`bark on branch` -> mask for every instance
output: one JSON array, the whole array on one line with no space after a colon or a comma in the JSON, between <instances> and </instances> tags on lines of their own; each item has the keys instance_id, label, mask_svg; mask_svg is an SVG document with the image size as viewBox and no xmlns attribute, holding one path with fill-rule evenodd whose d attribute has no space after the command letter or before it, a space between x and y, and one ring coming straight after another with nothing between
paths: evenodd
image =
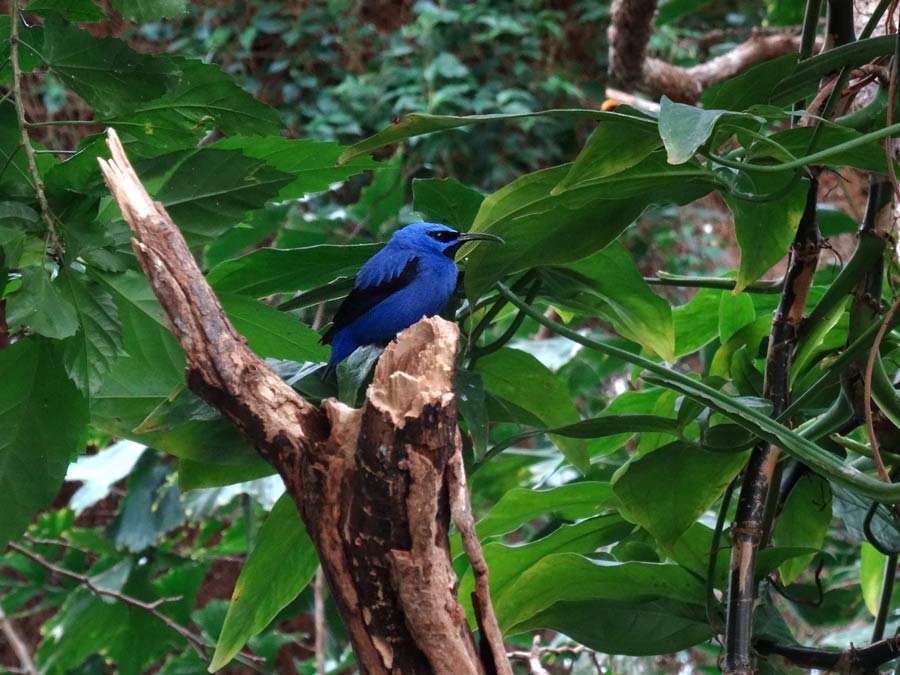
<instances>
[{"instance_id":1,"label":"bark on branch","mask_svg":"<svg viewBox=\"0 0 900 675\"><path fill-rule=\"evenodd\" d=\"M221 411L281 475L316 546L326 579L350 635L361 673L368 675L493 675L512 675L487 590L487 570L476 538L463 473L453 384L458 327L439 318L424 319L405 331L385 350L361 411L329 399L318 408L303 399L248 348L243 337L230 324L179 231L161 204L152 201L135 174L113 129L107 131L112 160L99 160L107 183L134 235L133 248L187 357L187 382L194 392ZM451 515L456 521L476 575L475 605L483 641L479 651L458 600L448 538Z\"/></svg>"},{"instance_id":2,"label":"bark on branch","mask_svg":"<svg viewBox=\"0 0 900 675\"><path fill-rule=\"evenodd\" d=\"M730 78L755 64L797 51L800 40L799 36L784 34L765 35L755 30L748 40L721 56L689 68L678 67L661 60L647 56L647 47L653 28L653 21L657 7L657 0L614 0L611 9L611 22L608 30L610 79L625 90L640 90L657 101L664 95L677 102L697 104L704 89Z\"/></svg>"}]
</instances>

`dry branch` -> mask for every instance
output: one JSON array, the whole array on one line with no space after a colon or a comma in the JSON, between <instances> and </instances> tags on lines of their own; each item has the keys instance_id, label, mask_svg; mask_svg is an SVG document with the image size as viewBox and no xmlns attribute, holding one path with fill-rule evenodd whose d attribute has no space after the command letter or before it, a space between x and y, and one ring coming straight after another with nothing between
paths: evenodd
<instances>
[{"instance_id":1,"label":"dry branch","mask_svg":"<svg viewBox=\"0 0 900 675\"><path fill-rule=\"evenodd\" d=\"M107 184L136 236L132 245L187 357L187 381L192 390L224 414L281 476L317 549L325 577L349 633L363 675L512 675L487 590L487 570L476 538L466 536L466 549L475 570L478 620L487 641L479 653L458 599L448 540L451 512L463 534L475 532L463 476L454 387L458 326L438 318L424 319L405 331L384 351L362 410L355 410L329 398L319 409L303 399L252 352L227 319L179 231L163 207L149 197L129 163L114 130L107 132L113 159L100 162Z\"/></svg>"},{"instance_id":2,"label":"dry branch","mask_svg":"<svg viewBox=\"0 0 900 675\"><path fill-rule=\"evenodd\" d=\"M765 35L755 30L748 40L721 56L689 68L678 67L661 60L647 56L647 45L653 31L657 0L614 0L611 9L611 22L608 30L609 50L609 68L611 80L626 90L641 90L657 101L664 95L677 102L696 104L705 89L730 78L755 64L797 51L800 40L799 36L784 34Z\"/></svg>"}]
</instances>

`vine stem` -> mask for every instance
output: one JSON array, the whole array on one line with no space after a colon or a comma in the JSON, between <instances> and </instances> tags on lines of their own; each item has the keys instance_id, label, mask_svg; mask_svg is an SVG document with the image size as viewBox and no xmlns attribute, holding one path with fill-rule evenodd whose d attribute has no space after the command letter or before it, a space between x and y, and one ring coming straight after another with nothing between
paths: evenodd
<instances>
[{"instance_id":1,"label":"vine stem","mask_svg":"<svg viewBox=\"0 0 900 675\"><path fill-rule=\"evenodd\" d=\"M20 143L25 153L27 165L32 178L42 217L48 230L49 243L55 251L58 247L58 239L55 229L51 212L44 190L43 180L37 168L35 151L31 144L27 129L28 125L25 115L21 86L22 73L19 61L19 17L18 0L10 0L10 60L12 67L12 89L13 101L20 133Z\"/></svg>"},{"instance_id":2,"label":"vine stem","mask_svg":"<svg viewBox=\"0 0 900 675\"><path fill-rule=\"evenodd\" d=\"M864 388L865 395L863 397L866 426L874 461L880 478L887 483L891 481L882 459L875 431L872 412L871 397L871 388L874 366L879 354L879 347L893 320L900 307L900 297L889 310L881 324L869 354L865 371Z\"/></svg>"}]
</instances>

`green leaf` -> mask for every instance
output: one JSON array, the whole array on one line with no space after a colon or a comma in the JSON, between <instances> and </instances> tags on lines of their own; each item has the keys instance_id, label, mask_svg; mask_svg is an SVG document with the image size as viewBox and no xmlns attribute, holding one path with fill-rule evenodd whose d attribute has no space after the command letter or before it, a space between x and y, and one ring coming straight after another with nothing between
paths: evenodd
<instances>
[{"instance_id":1,"label":"green leaf","mask_svg":"<svg viewBox=\"0 0 900 675\"><path fill-rule=\"evenodd\" d=\"M672 102L668 97L662 96L659 117L659 133L665 145L668 155L668 163L675 165L680 165L690 160L701 146L705 144L712 134L717 123L724 117L744 123L749 121L761 124L764 120L747 115L733 113L727 110L709 110L690 105Z\"/></svg>"},{"instance_id":2,"label":"green leaf","mask_svg":"<svg viewBox=\"0 0 900 675\"><path fill-rule=\"evenodd\" d=\"M817 475L805 473L791 491L779 517L774 539L777 546L792 547L810 547L814 549L822 549L824 545L832 518L832 497L829 483ZM812 555L794 558L782 564L780 569L782 581L785 585L793 584L812 559Z\"/></svg>"},{"instance_id":3,"label":"green leaf","mask_svg":"<svg viewBox=\"0 0 900 675\"><path fill-rule=\"evenodd\" d=\"M19 197L29 200L33 199L34 189L34 182L29 170L25 153L21 150L21 138L15 111L11 102L7 101L0 104L0 165L3 169L0 173L0 194L5 199L9 197Z\"/></svg>"},{"instance_id":4,"label":"green leaf","mask_svg":"<svg viewBox=\"0 0 900 675\"><path fill-rule=\"evenodd\" d=\"M716 188L716 177L694 162L677 167L667 164L662 152L655 152L633 167L603 179L581 183L556 196L550 194L569 171L569 164L525 175L485 198L471 231L494 233L505 240L502 246L477 246L469 257L464 278L468 297L478 297L504 276L539 265L563 264L584 258L606 247L649 206L663 202L688 203Z\"/></svg>"},{"instance_id":5,"label":"green leaf","mask_svg":"<svg viewBox=\"0 0 900 675\"><path fill-rule=\"evenodd\" d=\"M37 510L46 507L55 497L64 478L69 462L81 448L86 439L88 412L86 400L66 376L62 365L48 342L38 338L24 338L0 352L0 435L0 513L0 546L5 547L7 541L18 536L31 520Z\"/></svg>"},{"instance_id":6,"label":"green leaf","mask_svg":"<svg viewBox=\"0 0 900 675\"><path fill-rule=\"evenodd\" d=\"M103 377L123 350L122 337L117 308L111 296L97 284L87 280L83 275L65 269L60 275L59 280L65 298L75 310L78 324L78 333L62 342L62 352L67 374L88 397L101 387Z\"/></svg>"},{"instance_id":7,"label":"green leaf","mask_svg":"<svg viewBox=\"0 0 900 675\"><path fill-rule=\"evenodd\" d=\"M457 408L460 415L465 422L473 447L473 453L476 460L481 461L485 454L489 440L489 419L485 401L484 389L480 374L474 371L460 368L456 371L455 385Z\"/></svg>"},{"instance_id":8,"label":"green leaf","mask_svg":"<svg viewBox=\"0 0 900 675\"><path fill-rule=\"evenodd\" d=\"M542 515L554 513L567 520L576 520L594 515L601 506L611 498L612 492L609 483L594 481L585 481L565 485L547 490L534 490L523 488L515 488L505 493L485 517L477 523L476 528L479 539L484 540L490 537L505 534Z\"/></svg>"},{"instance_id":9,"label":"green leaf","mask_svg":"<svg viewBox=\"0 0 900 675\"><path fill-rule=\"evenodd\" d=\"M676 442L655 450L644 456L629 462L613 481L613 489L621 504L620 511L625 518L643 527L665 546L670 546L721 496L728 485L743 467L747 458L747 453L712 453L692 445Z\"/></svg>"},{"instance_id":10,"label":"green leaf","mask_svg":"<svg viewBox=\"0 0 900 675\"><path fill-rule=\"evenodd\" d=\"M689 603L703 604L704 592L702 581L678 565L661 563L595 561L574 553L556 553L544 557L514 579L494 603L498 621L504 633L519 632L531 618L559 602L583 600L587 598L634 603L665 599Z\"/></svg>"},{"instance_id":11,"label":"green leaf","mask_svg":"<svg viewBox=\"0 0 900 675\"><path fill-rule=\"evenodd\" d=\"M18 35L21 42L26 45L24 49L19 49L19 60L22 73L28 73L44 64L39 55L43 44L43 26L30 26L22 24L19 28ZM12 81L12 69L9 61L10 53L10 16L7 14L0 16L0 83L6 84ZM14 126L8 130L18 134L18 127ZM4 128L0 124L0 129Z\"/></svg>"},{"instance_id":12,"label":"green leaf","mask_svg":"<svg viewBox=\"0 0 900 675\"><path fill-rule=\"evenodd\" d=\"M658 11L655 22L657 26L663 26L700 10L705 6L711 3L712 0L664 0L661 4Z\"/></svg>"},{"instance_id":13,"label":"green leaf","mask_svg":"<svg viewBox=\"0 0 900 675\"><path fill-rule=\"evenodd\" d=\"M751 67L739 74L707 89L701 98L704 108L708 110L720 109L736 111L744 111L754 105L767 103L777 84L793 72L796 67L798 59L798 54L789 54L769 60Z\"/></svg>"},{"instance_id":14,"label":"green leaf","mask_svg":"<svg viewBox=\"0 0 900 675\"><path fill-rule=\"evenodd\" d=\"M55 339L62 339L75 335L79 328L79 324L75 308L62 294L59 283L51 281L49 273L41 267L32 266L21 270L22 287L7 299L7 321L11 330L26 326L38 334Z\"/></svg>"},{"instance_id":15,"label":"green leaf","mask_svg":"<svg viewBox=\"0 0 900 675\"><path fill-rule=\"evenodd\" d=\"M414 206L415 210L422 214L426 221L444 224L458 231L468 231L474 221L484 195L452 178L444 179L414 179L412 183Z\"/></svg>"},{"instance_id":16,"label":"green leaf","mask_svg":"<svg viewBox=\"0 0 900 675\"><path fill-rule=\"evenodd\" d=\"M320 337L318 333L292 316L284 313L262 302L241 295L220 294L219 299L229 319L237 330L248 340L248 346L260 356L302 362L318 362L328 360L329 348L319 343Z\"/></svg>"},{"instance_id":17,"label":"green leaf","mask_svg":"<svg viewBox=\"0 0 900 675\"><path fill-rule=\"evenodd\" d=\"M52 16L45 22L45 40L43 56L47 64L57 76L102 115L113 115L127 112L139 104L162 96L175 81L177 69L167 57L141 54L131 49L125 42L111 38L96 38L89 33L68 25Z\"/></svg>"},{"instance_id":18,"label":"green leaf","mask_svg":"<svg viewBox=\"0 0 900 675\"><path fill-rule=\"evenodd\" d=\"M886 556L880 552L867 542L862 542L860 556L860 588L867 609L872 616L877 616L883 582Z\"/></svg>"},{"instance_id":19,"label":"green leaf","mask_svg":"<svg viewBox=\"0 0 900 675\"><path fill-rule=\"evenodd\" d=\"M160 19L169 19L186 13L187 0L111 0L112 6L123 15L135 21L144 23L156 21Z\"/></svg>"},{"instance_id":20,"label":"green leaf","mask_svg":"<svg viewBox=\"0 0 900 675\"><path fill-rule=\"evenodd\" d=\"M377 168L382 165L368 158L359 159L336 166L336 162L345 148L337 143L306 140L291 140L278 136L243 136L225 139L213 144L213 148L224 150L240 150L244 155L263 161L268 165L292 176L292 180L279 191L278 198L283 200L300 198L308 194L328 190L331 185L366 170Z\"/></svg>"},{"instance_id":21,"label":"green leaf","mask_svg":"<svg viewBox=\"0 0 900 675\"><path fill-rule=\"evenodd\" d=\"M291 176L258 159L248 157L239 152L208 148L204 148L191 154L177 165L154 196L156 200L162 202L169 214L185 235L190 245L208 242L240 222L246 212L260 208L279 193L280 189L291 181Z\"/></svg>"},{"instance_id":22,"label":"green leaf","mask_svg":"<svg viewBox=\"0 0 900 675\"><path fill-rule=\"evenodd\" d=\"M318 567L318 558L294 504L286 493L278 500L259 532L256 545L246 560L236 584L224 623L209 670L213 672L225 666L240 650L251 636L262 631L282 609L295 598L310 582Z\"/></svg>"},{"instance_id":23,"label":"green leaf","mask_svg":"<svg viewBox=\"0 0 900 675\"><path fill-rule=\"evenodd\" d=\"M24 12L41 16L47 16L52 13L58 13L70 21L76 23L101 21L106 18L102 10L91 0L31 0L25 7Z\"/></svg>"},{"instance_id":24,"label":"green leaf","mask_svg":"<svg viewBox=\"0 0 900 675\"><path fill-rule=\"evenodd\" d=\"M503 348L479 360L477 364L477 371L481 374L485 392L505 400L527 411L539 419L548 427L562 426L578 420L579 415L563 383L535 357L523 351L507 348ZM585 444L581 441L555 436L551 437L568 461L583 472L587 470L588 458Z\"/></svg>"},{"instance_id":25,"label":"green leaf","mask_svg":"<svg viewBox=\"0 0 900 675\"><path fill-rule=\"evenodd\" d=\"M727 292L715 289L701 288L688 303L674 308L672 312L676 338L676 356L682 356L693 353L716 338L718 334L718 311L721 304L721 296Z\"/></svg>"},{"instance_id":26,"label":"green leaf","mask_svg":"<svg viewBox=\"0 0 900 675\"><path fill-rule=\"evenodd\" d=\"M379 168L374 172L372 182L362 189L359 201L348 208L348 212L351 218L365 227L372 233L377 233L384 224L394 222L404 202L404 194L405 186L403 181L402 162L403 158L401 153L395 153L388 162L383 162Z\"/></svg>"},{"instance_id":27,"label":"green leaf","mask_svg":"<svg viewBox=\"0 0 900 675\"><path fill-rule=\"evenodd\" d=\"M705 608L700 605L669 600L665 598L635 602L592 597L588 599L558 602L515 627L517 632L545 629L557 631L596 651L620 655L647 656L677 652L712 638L715 634L707 618Z\"/></svg>"},{"instance_id":28,"label":"green leaf","mask_svg":"<svg viewBox=\"0 0 900 675\"><path fill-rule=\"evenodd\" d=\"M771 143L756 141L748 151L748 161L771 158L780 162L786 162L806 154L818 126L799 126L772 134L769 138L783 148L785 152L781 151ZM847 166L887 175L889 171L882 141L872 141L868 143L834 154L822 161L822 165L835 168ZM863 135L856 130L828 123L822 125L816 136L818 149L835 146L855 140Z\"/></svg>"},{"instance_id":29,"label":"green leaf","mask_svg":"<svg viewBox=\"0 0 900 675\"><path fill-rule=\"evenodd\" d=\"M893 54L896 41L891 35L883 35L831 48L799 63L793 73L778 82L770 98L770 103L779 106L785 106L815 94L822 78L844 66L854 67L871 61L876 58Z\"/></svg>"},{"instance_id":30,"label":"green leaf","mask_svg":"<svg viewBox=\"0 0 900 675\"><path fill-rule=\"evenodd\" d=\"M551 191L551 195L557 195L577 184L610 176L632 167L662 145L662 141L656 128L644 118L621 115L603 121L595 128L564 178Z\"/></svg>"},{"instance_id":31,"label":"green leaf","mask_svg":"<svg viewBox=\"0 0 900 675\"><path fill-rule=\"evenodd\" d=\"M528 599L520 598L513 590L517 581L547 559L562 554L590 554L600 547L616 542L629 533L634 528L617 515L604 515L586 519L576 524L562 526L543 538L526 544L511 546L499 543L490 543L484 546L484 556L490 570L490 588L491 596L502 630L511 626L512 616ZM470 568L460 581L458 594L462 598L469 598L474 588L474 576Z\"/></svg>"},{"instance_id":32,"label":"green leaf","mask_svg":"<svg viewBox=\"0 0 900 675\"><path fill-rule=\"evenodd\" d=\"M405 139L429 133L463 127L487 122L504 121L537 117L586 118L601 121L626 116L619 112L608 112L586 109L554 109L536 112L508 114L496 114L461 116L437 115L429 115L417 113L411 113L400 116L388 127L374 135L348 148L338 159L338 165L341 166L360 156L367 155L384 146L394 144Z\"/></svg>"},{"instance_id":33,"label":"green leaf","mask_svg":"<svg viewBox=\"0 0 900 675\"><path fill-rule=\"evenodd\" d=\"M756 320L756 313L752 299L748 293L737 294L721 293L718 311L718 328L720 340L723 344L727 343L738 331Z\"/></svg>"},{"instance_id":34,"label":"green leaf","mask_svg":"<svg viewBox=\"0 0 900 675\"><path fill-rule=\"evenodd\" d=\"M239 258L219 264L208 273L207 280L217 292L241 294L259 298L278 293L292 292L313 288L339 277L353 276L365 262L381 248L381 244L361 244L348 246L324 245L293 249L259 249Z\"/></svg>"},{"instance_id":35,"label":"green leaf","mask_svg":"<svg viewBox=\"0 0 900 675\"><path fill-rule=\"evenodd\" d=\"M178 463L178 480L179 488L184 491L206 488L221 487L254 480L276 473L274 467L264 462L257 464L228 465L200 462L182 458Z\"/></svg>"},{"instance_id":36,"label":"green leaf","mask_svg":"<svg viewBox=\"0 0 900 675\"><path fill-rule=\"evenodd\" d=\"M666 361L675 362L675 335L670 304L652 292L638 270L630 253L619 242L614 242L591 257L566 266L571 271L550 269L541 273L546 285L542 289L545 296L549 297L554 305L580 313L600 317L610 322L620 335L641 345L653 354L659 354Z\"/></svg>"},{"instance_id":37,"label":"green leaf","mask_svg":"<svg viewBox=\"0 0 900 675\"><path fill-rule=\"evenodd\" d=\"M773 200L762 202L745 200L726 194L725 199L734 216L736 237L741 251L741 259L734 294L739 293L749 284L757 280L786 254L794 238L806 205L809 182L803 178L785 194ZM742 173L738 182L741 190L759 195L773 194L783 189L791 178L790 174L750 174Z\"/></svg>"},{"instance_id":38,"label":"green leaf","mask_svg":"<svg viewBox=\"0 0 900 675\"><path fill-rule=\"evenodd\" d=\"M172 59L182 72L177 85L161 97L142 103L126 114L104 119L106 123L144 143L151 144L159 150L174 149L194 146L208 130L217 129L228 135L276 134L281 126L277 111L259 101L238 86L234 79L223 72L216 65L188 59ZM229 139L214 146L223 149L243 149L252 145L245 139ZM255 136L254 141L260 142L265 139ZM279 137L279 141L293 143ZM245 151L246 156L257 156Z\"/></svg>"}]
</instances>

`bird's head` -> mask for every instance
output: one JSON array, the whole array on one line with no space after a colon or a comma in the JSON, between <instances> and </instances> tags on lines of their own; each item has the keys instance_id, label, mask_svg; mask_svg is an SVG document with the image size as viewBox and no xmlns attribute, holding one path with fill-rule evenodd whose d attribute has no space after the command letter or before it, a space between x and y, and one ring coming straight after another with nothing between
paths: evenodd
<instances>
[{"instance_id":1,"label":"bird's head","mask_svg":"<svg viewBox=\"0 0 900 675\"><path fill-rule=\"evenodd\" d=\"M418 251L441 253L452 259L461 246L466 242L479 240L499 242L504 241L497 236L485 233L461 233L444 225L435 223L418 222L404 227L395 232L389 244L403 246L412 248Z\"/></svg>"}]
</instances>

